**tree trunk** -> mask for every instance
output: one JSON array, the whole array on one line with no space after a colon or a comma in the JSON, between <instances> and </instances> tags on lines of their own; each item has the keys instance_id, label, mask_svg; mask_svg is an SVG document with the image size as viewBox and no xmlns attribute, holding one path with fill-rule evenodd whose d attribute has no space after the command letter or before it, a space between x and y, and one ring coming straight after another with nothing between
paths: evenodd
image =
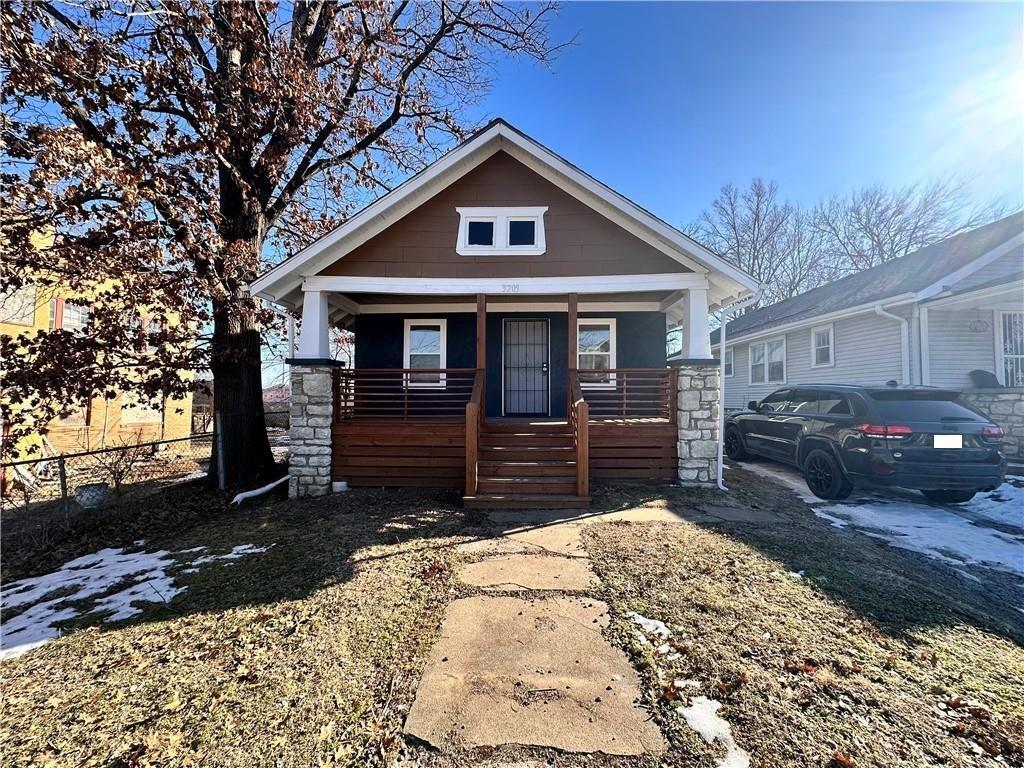
<instances>
[{"instance_id":1,"label":"tree trunk","mask_svg":"<svg viewBox=\"0 0 1024 768\"><path fill-rule=\"evenodd\" d=\"M256 300L241 297L232 305L215 301L211 369L213 375L215 427L220 445L215 447L211 465L211 477L218 477L220 456L224 463L224 482L226 486L252 486L273 478L274 462L265 425L262 389L261 362L261 336L255 314ZM252 303L251 311L239 312L237 306L248 302Z\"/></svg>"}]
</instances>

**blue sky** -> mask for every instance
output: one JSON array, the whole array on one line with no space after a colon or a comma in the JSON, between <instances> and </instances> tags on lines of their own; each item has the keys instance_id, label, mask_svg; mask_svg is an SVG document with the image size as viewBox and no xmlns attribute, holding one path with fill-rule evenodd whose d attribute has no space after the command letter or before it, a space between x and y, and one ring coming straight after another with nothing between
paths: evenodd
<instances>
[{"instance_id":1,"label":"blue sky","mask_svg":"<svg viewBox=\"0 0 1024 768\"><path fill-rule=\"evenodd\" d=\"M786 198L803 203L877 181L897 186L945 174L965 175L978 202L998 197L1013 206L1024 201L1024 61L1022 4L884 3L570 3L564 5L552 30L557 40L579 33L578 42L560 55L549 70L531 63L500 61L492 91L480 104L479 118L501 116L611 186L676 225L692 221L727 181L743 185L755 175L776 180Z\"/></svg>"}]
</instances>

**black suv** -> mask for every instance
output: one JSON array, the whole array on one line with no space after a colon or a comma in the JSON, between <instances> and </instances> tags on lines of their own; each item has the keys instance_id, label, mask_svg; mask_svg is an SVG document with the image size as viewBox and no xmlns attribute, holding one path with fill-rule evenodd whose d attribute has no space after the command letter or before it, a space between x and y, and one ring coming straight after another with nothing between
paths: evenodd
<instances>
[{"instance_id":1,"label":"black suv","mask_svg":"<svg viewBox=\"0 0 1024 768\"><path fill-rule=\"evenodd\" d=\"M740 461L752 454L792 464L802 470L810 491L823 500L847 498L855 485L896 486L920 490L929 500L942 503L968 502L976 492L992 490L1003 483L1007 462L999 451L1004 431L959 397L959 392L932 388L883 388L813 384L780 389L759 402L751 401L747 410L728 416L725 428L725 452L731 460Z\"/></svg>"}]
</instances>

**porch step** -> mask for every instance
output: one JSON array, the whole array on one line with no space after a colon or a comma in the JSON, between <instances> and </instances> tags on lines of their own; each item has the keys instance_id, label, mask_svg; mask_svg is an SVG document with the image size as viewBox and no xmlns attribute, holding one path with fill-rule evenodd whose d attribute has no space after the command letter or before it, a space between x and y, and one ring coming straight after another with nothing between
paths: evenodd
<instances>
[{"instance_id":1,"label":"porch step","mask_svg":"<svg viewBox=\"0 0 1024 768\"><path fill-rule=\"evenodd\" d=\"M485 494L570 494L575 492L576 488L575 478L568 479L545 477L485 477L481 476L478 480L478 492Z\"/></svg>"},{"instance_id":2,"label":"porch step","mask_svg":"<svg viewBox=\"0 0 1024 768\"><path fill-rule=\"evenodd\" d=\"M480 435L480 447L572 447L572 434L542 433L484 433Z\"/></svg>"},{"instance_id":3,"label":"porch step","mask_svg":"<svg viewBox=\"0 0 1024 768\"><path fill-rule=\"evenodd\" d=\"M534 434L547 433L554 433L559 434L568 432L568 426L566 422L536 423L525 421L514 421L510 422L486 422L483 426L483 433L507 434L512 433L530 433Z\"/></svg>"},{"instance_id":4,"label":"porch step","mask_svg":"<svg viewBox=\"0 0 1024 768\"><path fill-rule=\"evenodd\" d=\"M524 446L480 446L480 461L497 462L570 461L575 460L575 449L571 446L546 446L542 447Z\"/></svg>"},{"instance_id":5,"label":"porch step","mask_svg":"<svg viewBox=\"0 0 1024 768\"><path fill-rule=\"evenodd\" d=\"M575 480L576 474L576 461L502 461L480 460L479 465L479 473L482 478L546 476L550 477L563 477Z\"/></svg>"},{"instance_id":6,"label":"porch step","mask_svg":"<svg viewBox=\"0 0 1024 768\"><path fill-rule=\"evenodd\" d=\"M589 507L591 500L590 496L578 496L567 494L548 494L542 495L520 494L509 495L503 494L487 494L481 493L474 496L463 496L464 507L472 509L585 509Z\"/></svg>"}]
</instances>

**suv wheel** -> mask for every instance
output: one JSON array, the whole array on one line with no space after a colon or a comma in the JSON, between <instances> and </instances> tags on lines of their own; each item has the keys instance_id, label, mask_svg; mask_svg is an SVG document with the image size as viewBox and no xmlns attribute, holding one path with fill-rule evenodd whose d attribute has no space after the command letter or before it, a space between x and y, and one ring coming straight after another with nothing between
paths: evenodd
<instances>
[{"instance_id":1,"label":"suv wheel","mask_svg":"<svg viewBox=\"0 0 1024 768\"><path fill-rule=\"evenodd\" d=\"M837 500L847 498L852 491L853 486L846 477L838 463L831 453L822 449L814 449L809 453L804 462L803 471L808 487L816 497L828 500Z\"/></svg>"},{"instance_id":2,"label":"suv wheel","mask_svg":"<svg viewBox=\"0 0 1024 768\"><path fill-rule=\"evenodd\" d=\"M950 503L964 503L971 500L976 493L972 491L948 490L921 490L922 494L930 501L937 503L949 504Z\"/></svg>"},{"instance_id":3,"label":"suv wheel","mask_svg":"<svg viewBox=\"0 0 1024 768\"><path fill-rule=\"evenodd\" d=\"M747 459L750 455L746 452L738 427L732 426L726 430L724 448L729 459L736 461Z\"/></svg>"}]
</instances>

